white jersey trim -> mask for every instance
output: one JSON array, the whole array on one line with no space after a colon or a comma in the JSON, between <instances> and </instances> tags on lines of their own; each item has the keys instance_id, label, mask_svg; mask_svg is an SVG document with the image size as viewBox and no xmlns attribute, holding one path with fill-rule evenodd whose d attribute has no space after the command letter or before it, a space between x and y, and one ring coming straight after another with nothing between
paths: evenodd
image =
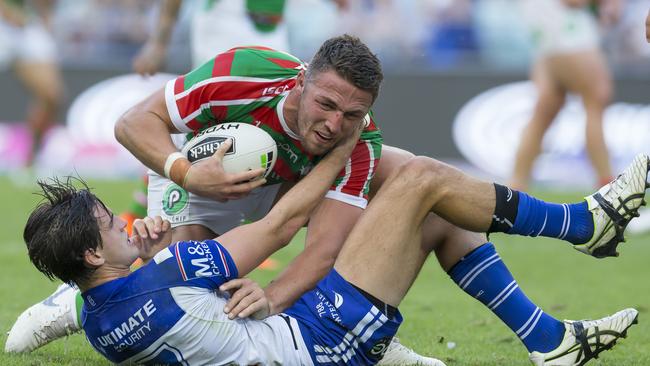
<instances>
[{"instance_id":1,"label":"white jersey trim","mask_svg":"<svg viewBox=\"0 0 650 366\"><path fill-rule=\"evenodd\" d=\"M177 106L174 93L175 83L177 79L172 79L166 83L165 90L165 100L167 108L171 121L178 131L183 132L193 132L184 123L180 116L180 113Z\"/></svg>"},{"instance_id":2,"label":"white jersey trim","mask_svg":"<svg viewBox=\"0 0 650 366\"><path fill-rule=\"evenodd\" d=\"M154 262L157 264L159 264L168 259L173 258L173 255L169 249L170 248L165 248L156 254L153 258Z\"/></svg>"},{"instance_id":3,"label":"white jersey trim","mask_svg":"<svg viewBox=\"0 0 650 366\"><path fill-rule=\"evenodd\" d=\"M368 142L366 142L366 147L367 147L370 159L368 174L366 180L362 189L359 196L363 196L364 193L368 187L370 183L372 176L374 175L376 158L374 152L372 145Z\"/></svg>"},{"instance_id":4,"label":"white jersey trim","mask_svg":"<svg viewBox=\"0 0 650 366\"><path fill-rule=\"evenodd\" d=\"M365 198L352 195L338 191L330 190L324 197L327 198L343 202L359 208L364 209L367 207L368 202Z\"/></svg>"},{"instance_id":5,"label":"white jersey trim","mask_svg":"<svg viewBox=\"0 0 650 366\"><path fill-rule=\"evenodd\" d=\"M298 135L289 128L287 124L284 116L283 109L285 102L289 93L288 92L284 92L282 97L278 103L276 107L276 112L281 125L283 129L287 134L287 135L296 140L300 141L302 139Z\"/></svg>"}]
</instances>

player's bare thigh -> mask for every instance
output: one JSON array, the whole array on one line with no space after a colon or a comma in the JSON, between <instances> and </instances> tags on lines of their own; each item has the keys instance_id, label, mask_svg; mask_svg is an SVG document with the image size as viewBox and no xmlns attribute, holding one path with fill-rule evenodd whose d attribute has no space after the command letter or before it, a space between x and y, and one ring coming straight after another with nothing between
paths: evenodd
<instances>
[{"instance_id":1,"label":"player's bare thigh","mask_svg":"<svg viewBox=\"0 0 650 366\"><path fill-rule=\"evenodd\" d=\"M14 64L14 69L17 75L33 95L41 102L52 108L59 104L62 98L63 88L63 82L56 65L49 63L37 63L18 60Z\"/></svg>"},{"instance_id":2,"label":"player's bare thigh","mask_svg":"<svg viewBox=\"0 0 650 366\"><path fill-rule=\"evenodd\" d=\"M444 270L448 270L464 256L487 241L485 235L468 231L451 224L433 213L429 213L422 227L422 234L421 238L422 248L425 252L435 251L436 256L441 266ZM381 159L375 175L371 183L370 195L371 200L388 177L394 170L414 157L414 154L402 149L386 145L383 145Z\"/></svg>"},{"instance_id":3,"label":"player's bare thigh","mask_svg":"<svg viewBox=\"0 0 650 366\"><path fill-rule=\"evenodd\" d=\"M198 224L188 224L190 225L185 225L174 227L172 231L172 242L184 241L191 240L200 241L209 239L213 239L219 235L208 228L202 225Z\"/></svg>"},{"instance_id":4,"label":"player's bare thigh","mask_svg":"<svg viewBox=\"0 0 650 366\"><path fill-rule=\"evenodd\" d=\"M581 51L554 55L546 57L545 63L549 72L555 81L568 91L579 94L585 98L606 103L611 96L612 90L612 82L611 75L602 52L597 49L589 49Z\"/></svg>"}]
</instances>

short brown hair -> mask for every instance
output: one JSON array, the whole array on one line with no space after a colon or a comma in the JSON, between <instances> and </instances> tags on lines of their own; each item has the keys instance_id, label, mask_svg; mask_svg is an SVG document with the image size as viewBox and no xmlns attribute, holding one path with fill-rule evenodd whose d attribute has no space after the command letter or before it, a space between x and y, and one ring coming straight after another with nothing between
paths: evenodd
<instances>
[{"instance_id":1,"label":"short brown hair","mask_svg":"<svg viewBox=\"0 0 650 366\"><path fill-rule=\"evenodd\" d=\"M345 34L327 40L323 43L308 66L306 74L307 80L312 80L316 74L326 71L333 70L344 79L350 82L358 88L370 92L373 97L373 102L377 98L383 77L380 61L358 37Z\"/></svg>"},{"instance_id":2,"label":"short brown hair","mask_svg":"<svg viewBox=\"0 0 650 366\"><path fill-rule=\"evenodd\" d=\"M95 213L96 208L110 212L101 200L91 193L85 182L76 178L69 177L65 180L53 179L49 182L43 181L37 182L42 190L41 194L44 199L33 211L28 218L23 235L28 250L28 254L35 267L50 279L56 277L65 282L71 284L81 280L87 280L95 270L85 265L85 254L88 249L94 250L102 247L100 228ZM80 184L81 188L75 188L74 182Z\"/></svg>"}]
</instances>

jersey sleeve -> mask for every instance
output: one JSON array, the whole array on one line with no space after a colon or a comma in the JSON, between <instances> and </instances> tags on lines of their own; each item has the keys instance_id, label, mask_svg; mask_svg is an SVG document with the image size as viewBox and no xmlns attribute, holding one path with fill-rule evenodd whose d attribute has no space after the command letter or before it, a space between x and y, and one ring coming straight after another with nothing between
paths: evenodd
<instances>
[{"instance_id":1,"label":"jersey sleeve","mask_svg":"<svg viewBox=\"0 0 650 366\"><path fill-rule=\"evenodd\" d=\"M368 114L368 125L363 132L348 161L343 169L326 195L326 198L338 200L363 209L367 207L370 183L380 159L383 140L381 132L376 126L372 118L372 114Z\"/></svg>"},{"instance_id":2,"label":"jersey sleeve","mask_svg":"<svg viewBox=\"0 0 650 366\"><path fill-rule=\"evenodd\" d=\"M206 240L204 241L185 241L179 242L158 253L153 259L159 265L163 262L167 262L167 267L172 266L174 272L178 272L173 276L189 286L193 286L216 289L222 284L238 276L238 271L235 264L227 250L219 243L213 240Z\"/></svg>"},{"instance_id":3,"label":"jersey sleeve","mask_svg":"<svg viewBox=\"0 0 650 366\"><path fill-rule=\"evenodd\" d=\"M238 109L254 108L271 100L287 88L288 80L295 77L303 64L291 55L270 49L255 47L242 47L232 49L220 54L188 73L167 82L165 89L165 101L172 123L180 132L195 133L205 128L227 120Z\"/></svg>"}]
</instances>

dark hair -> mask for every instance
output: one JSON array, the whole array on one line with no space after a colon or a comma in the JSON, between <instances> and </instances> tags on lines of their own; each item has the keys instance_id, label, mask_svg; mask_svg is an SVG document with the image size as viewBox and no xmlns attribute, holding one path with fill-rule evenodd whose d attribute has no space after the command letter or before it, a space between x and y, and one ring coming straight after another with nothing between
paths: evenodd
<instances>
[{"instance_id":1,"label":"dark hair","mask_svg":"<svg viewBox=\"0 0 650 366\"><path fill-rule=\"evenodd\" d=\"M314 56L307 68L306 76L307 80L312 80L318 73L326 71L333 70L344 79L350 82L358 88L370 92L373 97L373 102L377 98L383 77L380 61L359 38L346 34L331 38L325 41Z\"/></svg>"},{"instance_id":2,"label":"dark hair","mask_svg":"<svg viewBox=\"0 0 650 366\"><path fill-rule=\"evenodd\" d=\"M78 178L68 177L63 180L52 178L49 182L43 181L37 181L42 190L39 194L44 198L32 212L29 217L25 226L23 237L27 247L30 259L36 268L52 280L56 277L67 283L75 283L80 280L86 280L95 270L85 265L84 256L87 250L101 248L101 238L99 225L94 212L96 207L109 211L101 200L91 193L86 183ZM74 186L75 182L82 186L78 189Z\"/></svg>"}]
</instances>

